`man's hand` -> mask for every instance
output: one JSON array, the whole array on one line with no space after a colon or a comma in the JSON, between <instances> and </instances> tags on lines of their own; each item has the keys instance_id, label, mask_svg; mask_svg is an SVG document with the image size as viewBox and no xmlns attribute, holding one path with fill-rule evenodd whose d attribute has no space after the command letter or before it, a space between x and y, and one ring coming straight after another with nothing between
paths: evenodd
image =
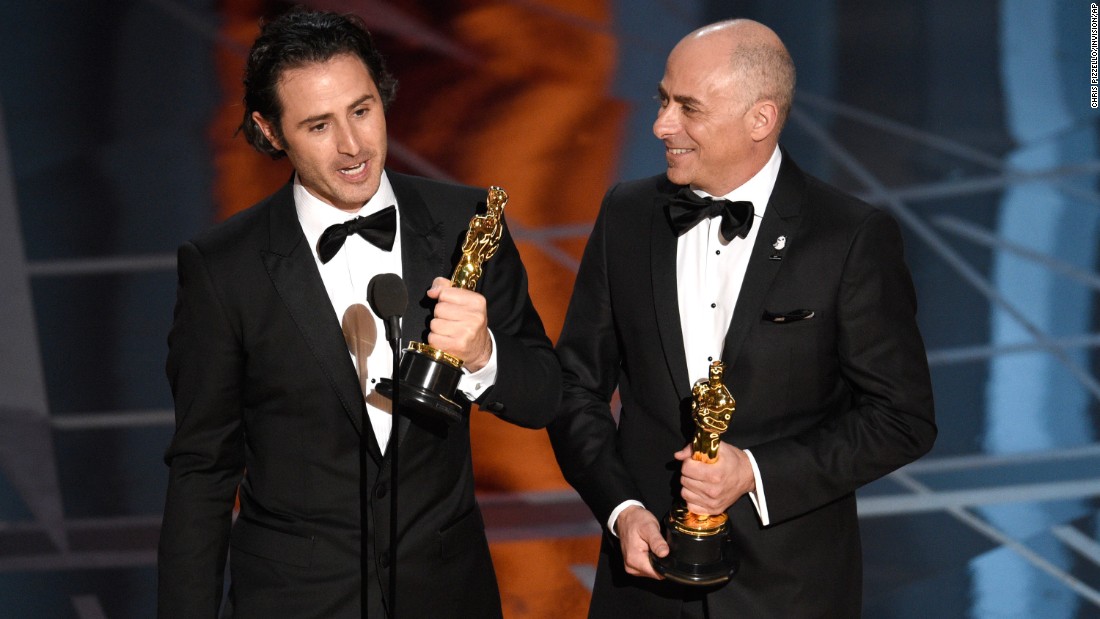
<instances>
[{"instance_id":1,"label":"man's hand","mask_svg":"<svg viewBox=\"0 0 1100 619\"><path fill-rule=\"evenodd\" d=\"M664 579L653 569L649 555L650 550L659 557L667 556L669 548L661 534L659 524L655 516L647 510L635 504L623 510L617 517L615 525L624 559L624 566L627 573L631 575L659 579Z\"/></svg>"},{"instance_id":2,"label":"man's hand","mask_svg":"<svg viewBox=\"0 0 1100 619\"><path fill-rule=\"evenodd\" d=\"M452 287L448 279L439 276L433 282L433 286L426 295L437 302L429 326L428 345L458 357L471 372L479 370L487 364L491 356L492 346L487 324L487 303L482 295L473 291Z\"/></svg>"},{"instance_id":3,"label":"man's hand","mask_svg":"<svg viewBox=\"0 0 1100 619\"><path fill-rule=\"evenodd\" d=\"M744 494L755 490L755 479L748 456L741 450L722 441L719 446L717 462L709 464L692 459L692 447L690 443L684 448L674 454L676 459L682 462L681 470L682 498L686 501L688 509L697 514L715 515L723 513Z\"/></svg>"}]
</instances>

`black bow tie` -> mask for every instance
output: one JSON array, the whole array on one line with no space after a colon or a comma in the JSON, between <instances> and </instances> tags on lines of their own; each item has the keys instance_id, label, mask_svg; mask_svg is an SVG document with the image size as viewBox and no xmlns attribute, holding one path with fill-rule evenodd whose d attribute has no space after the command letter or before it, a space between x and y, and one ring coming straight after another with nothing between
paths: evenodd
<instances>
[{"instance_id":1,"label":"black bow tie","mask_svg":"<svg viewBox=\"0 0 1100 619\"><path fill-rule=\"evenodd\" d=\"M344 223L330 226L322 234L318 242L318 254L322 263L326 263L334 257L344 244L347 237L352 234L358 234L372 244L386 251L392 250L396 234L396 210L394 206L390 206L365 217L357 217Z\"/></svg>"},{"instance_id":2,"label":"black bow tie","mask_svg":"<svg viewBox=\"0 0 1100 619\"><path fill-rule=\"evenodd\" d=\"M733 201L700 197L688 187L683 187L670 200L667 207L668 220L674 232L678 237L705 219L721 216L721 234L728 241L732 240L735 236L745 238L751 228L754 218L752 201Z\"/></svg>"}]
</instances>

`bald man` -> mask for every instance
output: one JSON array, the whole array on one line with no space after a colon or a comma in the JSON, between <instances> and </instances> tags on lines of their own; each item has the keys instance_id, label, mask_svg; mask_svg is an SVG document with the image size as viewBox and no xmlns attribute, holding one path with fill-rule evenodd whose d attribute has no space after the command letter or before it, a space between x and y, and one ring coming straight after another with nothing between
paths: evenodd
<instances>
[{"instance_id":1,"label":"bald man","mask_svg":"<svg viewBox=\"0 0 1100 619\"><path fill-rule=\"evenodd\" d=\"M563 409L550 432L560 467L605 528L589 617L858 617L861 611L861 554L854 490L928 452L937 434L926 354L915 318L915 293L903 256L899 226L890 216L802 172L778 142L794 91L794 64L777 34L757 22L738 20L712 24L689 34L672 50L657 91L660 105L652 131L665 148L667 168L663 174L614 186L605 197L586 248L558 347L564 375ZM659 520L680 497L695 514L727 513L741 568L726 584L708 587L684 586L663 579L654 571L648 554L668 555ZM691 459L691 387L720 358L725 364L724 382L738 403L713 465ZM608 405L617 388L622 402L618 420Z\"/></svg>"}]
</instances>

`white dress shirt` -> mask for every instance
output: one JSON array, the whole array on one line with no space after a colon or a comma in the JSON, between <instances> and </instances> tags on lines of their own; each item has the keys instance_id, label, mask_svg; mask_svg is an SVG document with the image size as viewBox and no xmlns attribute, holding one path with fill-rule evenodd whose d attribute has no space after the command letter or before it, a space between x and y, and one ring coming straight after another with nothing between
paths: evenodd
<instances>
[{"instance_id":1,"label":"white dress shirt","mask_svg":"<svg viewBox=\"0 0 1100 619\"><path fill-rule=\"evenodd\" d=\"M723 198L732 201L751 201L754 208L754 223L744 239L737 237L728 242L720 235L721 219L717 217L704 220L680 236L677 242L676 268L678 305L688 370L692 382L709 377L709 366L712 361L721 359L725 338L766 208L777 178L782 157L777 146L770 159L756 175L724 196L711 196L702 190L692 189L700 197ZM750 495L763 525L769 524L763 481L754 457L746 450L755 477L756 489ZM609 530L615 533L614 523L622 510L632 505L643 505L636 501L626 501L614 510L608 520Z\"/></svg>"},{"instance_id":2,"label":"white dress shirt","mask_svg":"<svg viewBox=\"0 0 1100 619\"><path fill-rule=\"evenodd\" d=\"M401 249L401 235L397 234L391 252L380 249L356 234L349 235L343 246L328 263L321 263L317 250L318 240L326 228L397 205L396 198L387 176L383 170L378 190L358 212L343 211L327 204L310 193L295 176L293 192L297 216L314 257L333 308L342 328L352 361L358 374L374 436L382 452L386 450L392 424L392 402L376 391L378 380L392 377L392 352L385 338L384 322L371 311L367 302L367 289L372 277L384 273L402 274ZM474 374L465 370L458 387L471 401L495 383L497 364L495 338L492 353L487 365ZM418 298L422 291L410 291L410 298ZM401 213L397 209L397 229L400 230Z\"/></svg>"}]
</instances>

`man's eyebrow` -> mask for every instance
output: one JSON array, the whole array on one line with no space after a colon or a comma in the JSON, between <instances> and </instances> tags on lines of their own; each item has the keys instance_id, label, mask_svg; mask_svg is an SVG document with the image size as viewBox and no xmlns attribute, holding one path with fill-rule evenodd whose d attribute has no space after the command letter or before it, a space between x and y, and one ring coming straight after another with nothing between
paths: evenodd
<instances>
[{"instance_id":1,"label":"man's eyebrow","mask_svg":"<svg viewBox=\"0 0 1100 619\"><path fill-rule=\"evenodd\" d=\"M350 110L375 99L374 95L370 93L367 93L360 98L349 105L348 108Z\"/></svg>"},{"instance_id":2,"label":"man's eyebrow","mask_svg":"<svg viewBox=\"0 0 1100 619\"><path fill-rule=\"evenodd\" d=\"M299 127L312 124L323 121L331 119L333 115L330 113L326 113L324 114L316 115L308 117L300 121L297 125Z\"/></svg>"},{"instance_id":3,"label":"man's eyebrow","mask_svg":"<svg viewBox=\"0 0 1100 619\"><path fill-rule=\"evenodd\" d=\"M664 87L659 85L657 89L659 97L663 99L670 99L682 105L698 108L702 107L702 102L698 99L692 96L686 95L676 95L670 97Z\"/></svg>"},{"instance_id":4,"label":"man's eyebrow","mask_svg":"<svg viewBox=\"0 0 1100 619\"><path fill-rule=\"evenodd\" d=\"M304 126L331 119L333 116L332 112L308 117L297 123L297 126ZM368 93L348 106L349 111L367 102L374 100L376 97L372 94Z\"/></svg>"},{"instance_id":5,"label":"man's eyebrow","mask_svg":"<svg viewBox=\"0 0 1100 619\"><path fill-rule=\"evenodd\" d=\"M682 105L697 108L702 108L702 101L693 96L685 95L675 95L673 100Z\"/></svg>"}]
</instances>

